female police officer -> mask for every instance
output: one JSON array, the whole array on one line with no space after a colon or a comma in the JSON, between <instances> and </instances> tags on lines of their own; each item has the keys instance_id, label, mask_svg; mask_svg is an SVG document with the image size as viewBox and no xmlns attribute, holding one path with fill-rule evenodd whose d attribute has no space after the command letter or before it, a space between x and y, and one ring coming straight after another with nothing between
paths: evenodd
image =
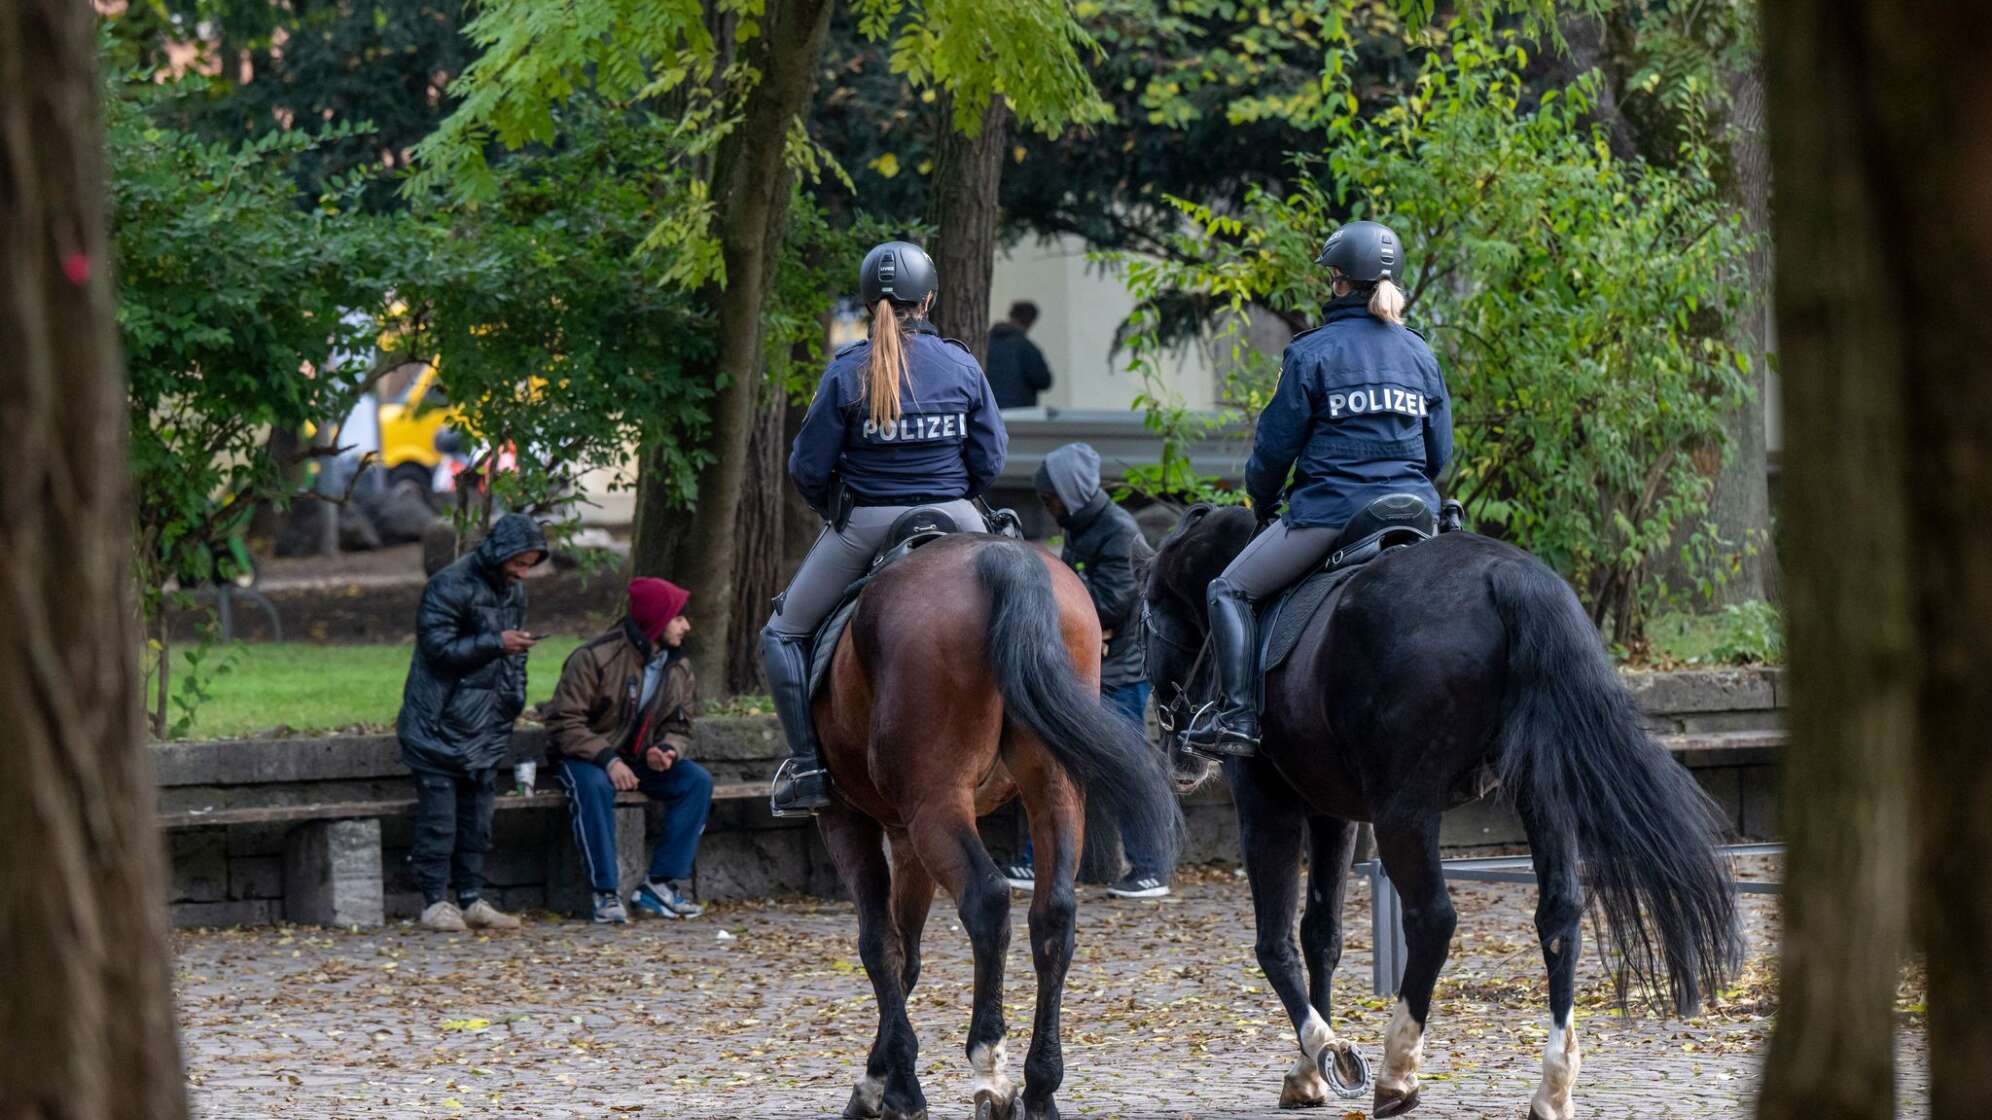
<instances>
[{"instance_id":1,"label":"female police officer","mask_svg":"<svg viewBox=\"0 0 1992 1120\"><path fill-rule=\"evenodd\" d=\"M1185 743L1207 753L1252 755L1259 739L1254 604L1282 589L1322 564L1343 525L1372 500L1392 494L1416 494L1435 510L1439 504L1433 481L1452 454L1449 397L1437 362L1423 339L1403 326L1404 294L1393 281L1403 273L1399 238L1382 224L1356 220L1330 235L1317 262L1330 268L1334 294L1322 325L1295 337L1283 356L1280 381L1259 421L1246 471L1246 489L1263 522L1272 518L1291 469L1294 474L1284 517L1263 529L1206 590L1223 703L1213 716L1195 722L1185 733Z\"/></svg>"},{"instance_id":2,"label":"female police officer","mask_svg":"<svg viewBox=\"0 0 1992 1120\"><path fill-rule=\"evenodd\" d=\"M935 264L918 245L894 241L872 248L860 267L860 291L871 316L871 337L838 351L826 371L793 445L787 470L805 501L829 523L781 597L761 637L764 662L775 706L793 755L776 774L770 801L778 815L811 813L828 806L828 775L820 763L808 696L808 645L817 626L836 605L849 583L864 573L897 517L915 506L938 507L962 530L982 531L985 523L970 501L995 479L1006 458L1007 436L985 373L962 343L940 338L926 318L938 288Z\"/></svg>"}]
</instances>

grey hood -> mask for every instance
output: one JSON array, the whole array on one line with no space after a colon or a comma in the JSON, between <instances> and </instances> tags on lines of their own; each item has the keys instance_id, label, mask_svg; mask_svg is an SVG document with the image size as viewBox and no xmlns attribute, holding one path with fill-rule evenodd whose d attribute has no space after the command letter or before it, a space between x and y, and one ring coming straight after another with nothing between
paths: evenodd
<instances>
[{"instance_id":1,"label":"grey hood","mask_svg":"<svg viewBox=\"0 0 1992 1120\"><path fill-rule=\"evenodd\" d=\"M1070 443L1050 451L1037 471L1034 483L1037 489L1055 494L1069 511L1075 513L1087 505L1100 491L1100 456L1086 443Z\"/></svg>"}]
</instances>

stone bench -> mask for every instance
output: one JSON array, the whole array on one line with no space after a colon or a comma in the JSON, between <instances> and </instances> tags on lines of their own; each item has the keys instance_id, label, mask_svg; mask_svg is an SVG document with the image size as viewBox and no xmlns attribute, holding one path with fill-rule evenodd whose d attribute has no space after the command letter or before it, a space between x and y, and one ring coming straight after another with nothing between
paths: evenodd
<instances>
[{"instance_id":1,"label":"stone bench","mask_svg":"<svg viewBox=\"0 0 1992 1120\"><path fill-rule=\"evenodd\" d=\"M286 825L282 861L282 918L300 924L372 928L384 923L386 915L381 818L412 815L418 802L412 796L356 801L191 809L160 814L159 823L165 831L245 825ZM625 892L640 878L651 802L640 792L628 791L616 795L618 852ZM564 836L556 839L545 901L550 908L578 915L586 914L591 903L584 868ZM539 792L498 797L496 811L547 810L567 812L567 796L559 792ZM765 784L737 783L714 786L714 803L766 797Z\"/></svg>"}]
</instances>

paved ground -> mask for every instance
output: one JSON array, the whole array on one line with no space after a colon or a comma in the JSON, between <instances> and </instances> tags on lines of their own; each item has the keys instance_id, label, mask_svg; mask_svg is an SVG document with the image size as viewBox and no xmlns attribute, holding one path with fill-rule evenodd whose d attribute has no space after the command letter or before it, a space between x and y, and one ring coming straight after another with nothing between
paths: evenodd
<instances>
[{"instance_id":1,"label":"paved ground","mask_svg":"<svg viewBox=\"0 0 1992 1120\"><path fill-rule=\"evenodd\" d=\"M841 1110L876 1025L868 984L856 962L853 912L844 904L794 900L724 906L693 923L650 923L619 930L542 919L518 935L438 937L404 926L364 935L302 928L188 933L178 938L180 1007L197 1115L208 1117L829 1117ZM1082 899L1079 951L1066 998L1067 1078L1060 1100L1067 1116L1271 1117L1293 1037L1253 961L1245 884L1226 870L1190 874L1172 900L1112 902L1091 887ZM1596 955L1586 955L1578 1015L1584 1056L1577 1103L1586 1117L1745 1117L1773 1008L1768 957L1775 902L1748 895L1753 954L1742 983L1707 1017L1688 1022L1612 1016ZM1541 972L1530 926L1534 898L1530 887L1460 884L1455 891L1462 922L1427 1048L1423 1117L1521 1118L1538 1074L1544 1021ZM935 1117L968 1116L968 1072L960 1050L969 1000L968 946L945 902L929 926L925 974L912 1002L924 1087ZM1338 1029L1375 1059L1388 1008L1370 997L1366 890L1350 891L1351 940L1336 986ZM1906 1116L1923 1116L1925 1056L1920 1016L1905 1012L1900 1040ZM1028 1028L1031 984L1019 905L1008 1002L1011 1029ZM1368 1101L1315 1115L1366 1117ZM1022 1037L1011 1038L1011 1075L1021 1077ZM1905 1007L1920 1000L1913 977L1905 986Z\"/></svg>"}]
</instances>

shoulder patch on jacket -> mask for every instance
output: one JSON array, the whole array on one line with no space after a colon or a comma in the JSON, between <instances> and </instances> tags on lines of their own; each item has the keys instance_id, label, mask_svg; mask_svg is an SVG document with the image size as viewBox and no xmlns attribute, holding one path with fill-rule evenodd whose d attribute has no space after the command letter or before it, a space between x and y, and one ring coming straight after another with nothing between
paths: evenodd
<instances>
[{"instance_id":1,"label":"shoulder patch on jacket","mask_svg":"<svg viewBox=\"0 0 1992 1120\"><path fill-rule=\"evenodd\" d=\"M1422 341L1427 341L1424 333L1418 329L1407 324L1403 326L1405 330L1417 337Z\"/></svg>"},{"instance_id":2,"label":"shoulder patch on jacket","mask_svg":"<svg viewBox=\"0 0 1992 1120\"><path fill-rule=\"evenodd\" d=\"M958 339L950 337L943 337L942 341L946 343L951 344L972 355L973 351L966 343Z\"/></svg>"},{"instance_id":3,"label":"shoulder patch on jacket","mask_svg":"<svg viewBox=\"0 0 1992 1120\"><path fill-rule=\"evenodd\" d=\"M1323 329L1326 324L1322 324L1300 331L1293 336L1290 342L1299 340L1315 333Z\"/></svg>"},{"instance_id":4,"label":"shoulder patch on jacket","mask_svg":"<svg viewBox=\"0 0 1992 1120\"><path fill-rule=\"evenodd\" d=\"M860 339L842 347L834 352L833 358L840 358L855 351L861 347L869 346L869 339Z\"/></svg>"}]
</instances>

